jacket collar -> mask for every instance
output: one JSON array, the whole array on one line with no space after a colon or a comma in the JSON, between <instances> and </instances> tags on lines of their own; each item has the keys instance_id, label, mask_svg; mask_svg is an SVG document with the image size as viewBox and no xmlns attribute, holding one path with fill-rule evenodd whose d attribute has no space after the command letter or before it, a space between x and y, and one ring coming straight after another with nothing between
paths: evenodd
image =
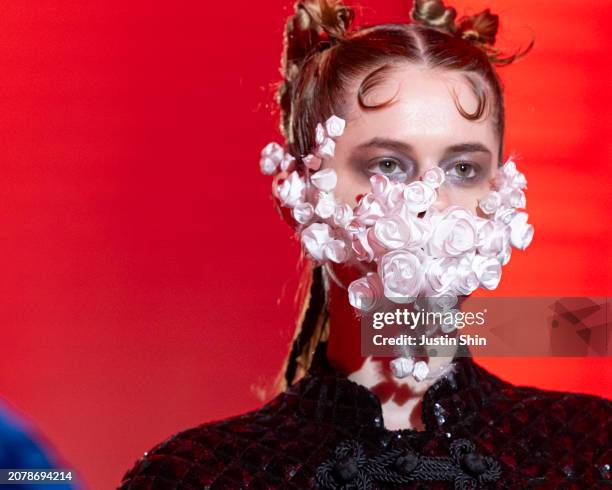
<instances>
[{"instance_id":1,"label":"jacket collar","mask_svg":"<svg viewBox=\"0 0 612 490\"><path fill-rule=\"evenodd\" d=\"M381 403L378 397L366 387L355 382L329 364L325 355L326 342L321 342L317 348L312 363L305 376L295 384L287 389L286 394L298 396L300 413L307 418L349 430L378 429L388 433L415 432L410 430L390 431L385 429ZM440 431L449 433L456 423L465 421L465 417L481 410L488 397L506 383L473 362L470 351L464 351L453 359L454 368L434 383L426 392L423 399L422 417L427 432Z\"/></svg>"}]
</instances>

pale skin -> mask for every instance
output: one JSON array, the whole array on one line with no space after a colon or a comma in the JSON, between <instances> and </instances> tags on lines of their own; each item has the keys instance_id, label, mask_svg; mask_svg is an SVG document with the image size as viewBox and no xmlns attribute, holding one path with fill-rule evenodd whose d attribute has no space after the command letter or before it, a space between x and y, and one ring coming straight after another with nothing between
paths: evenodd
<instances>
[{"instance_id":1,"label":"pale skin","mask_svg":"<svg viewBox=\"0 0 612 490\"><path fill-rule=\"evenodd\" d=\"M487 111L480 120L472 121L462 116L453 102L452 91L457 92L459 103L470 114L477 108L477 99L471 88L459 72L432 70L422 66L404 63L385 76L385 82L367 95L367 101L384 101L396 94L393 104L380 108L363 110L356 99L359 80L347 88L346 127L342 136L337 139L334 157L324 162L323 168L334 168L339 178L334 194L339 201L355 206L360 196L371 190L369 178L378 172L394 180L407 183L421 178L428 169L438 166L446 172L446 182L439 190L435 208L443 209L451 205L459 205L478 213L478 202L491 188L491 182L497 172L500 140L491 111ZM421 406L424 393L435 382L435 378L418 382L411 377L396 379L389 370L389 357L362 357L360 345L360 321L354 308L349 304L345 286L364 273L354 268L334 264L333 272L340 284L330 280L329 302L330 326L327 350L328 361L349 378L374 392L381 401L384 427L389 430L408 429L425 430L421 415ZM452 357L431 357L429 363L431 373L439 373L450 361Z\"/></svg>"}]
</instances>

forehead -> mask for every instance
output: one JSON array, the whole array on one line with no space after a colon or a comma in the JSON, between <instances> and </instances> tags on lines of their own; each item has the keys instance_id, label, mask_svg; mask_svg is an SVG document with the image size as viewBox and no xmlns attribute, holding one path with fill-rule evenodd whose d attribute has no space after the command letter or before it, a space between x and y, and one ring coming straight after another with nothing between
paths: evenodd
<instances>
[{"instance_id":1,"label":"forehead","mask_svg":"<svg viewBox=\"0 0 612 490\"><path fill-rule=\"evenodd\" d=\"M351 86L347 116L348 121L347 132L356 143L360 140L380 136L406 141L416 148L425 151L429 149L472 141L481 141L491 148L492 152L496 150L497 135L492 114L486 111L481 119L474 121L468 119L461 115L453 99L453 90L461 107L468 113L472 113L477 109L478 99L468 81L458 72L432 69L412 64L401 64L386 73L370 88L364 92L363 98L367 105L377 105L395 96L393 102L388 106L369 109L363 108L358 104L357 93L361 80L357 81Z\"/></svg>"}]
</instances>

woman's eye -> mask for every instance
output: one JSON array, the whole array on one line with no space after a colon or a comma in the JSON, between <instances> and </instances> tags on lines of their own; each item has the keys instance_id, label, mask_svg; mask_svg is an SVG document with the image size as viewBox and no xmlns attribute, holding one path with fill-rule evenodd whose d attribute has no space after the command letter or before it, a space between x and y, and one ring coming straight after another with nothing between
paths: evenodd
<instances>
[{"instance_id":1,"label":"woman's eye","mask_svg":"<svg viewBox=\"0 0 612 490\"><path fill-rule=\"evenodd\" d=\"M386 176L394 180L405 180L406 176L406 172L401 163L394 159L386 158L385 159L381 159L374 162L366 169L370 175L381 174Z\"/></svg>"},{"instance_id":2,"label":"woman's eye","mask_svg":"<svg viewBox=\"0 0 612 490\"><path fill-rule=\"evenodd\" d=\"M465 162L458 162L453 165L449 166L446 171L446 175L452 178L464 181L468 181L474 179L477 174L477 167L471 163Z\"/></svg>"}]
</instances>

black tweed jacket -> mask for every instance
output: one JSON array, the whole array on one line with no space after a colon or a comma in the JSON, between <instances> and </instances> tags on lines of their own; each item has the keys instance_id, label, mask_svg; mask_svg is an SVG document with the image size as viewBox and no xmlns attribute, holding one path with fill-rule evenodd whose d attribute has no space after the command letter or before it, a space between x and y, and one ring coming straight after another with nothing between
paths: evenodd
<instances>
[{"instance_id":1,"label":"black tweed jacket","mask_svg":"<svg viewBox=\"0 0 612 490\"><path fill-rule=\"evenodd\" d=\"M471 357L456 357L455 370L428 389L424 397L422 415L426 431L388 430L384 427L380 401L374 393L333 369L325 359L325 344L320 344L312 366L305 377L258 409L241 415L210 422L175 434L145 453L125 475L119 488L123 490L166 489L322 489L541 488L612 488L612 402L595 396L541 390L530 387L518 387L502 380L475 363Z\"/></svg>"}]
</instances>

